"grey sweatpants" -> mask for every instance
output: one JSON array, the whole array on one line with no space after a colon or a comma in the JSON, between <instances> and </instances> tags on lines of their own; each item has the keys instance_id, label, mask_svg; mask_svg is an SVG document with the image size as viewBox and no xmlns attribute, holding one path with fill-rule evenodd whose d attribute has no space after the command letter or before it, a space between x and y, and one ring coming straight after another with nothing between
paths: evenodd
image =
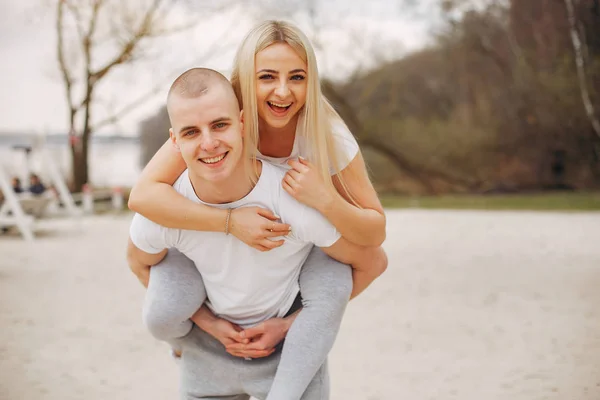
<instances>
[{"instance_id":1,"label":"grey sweatpants","mask_svg":"<svg viewBox=\"0 0 600 400\"><path fill-rule=\"evenodd\" d=\"M259 359L247 360L232 356L225 352L220 342L198 328L194 326L189 334L183 338L174 340L182 352L180 382L180 400L213 399L246 400L251 396L258 399L264 399L268 396L281 356L281 352L277 351L269 357ZM329 382L327 368L324 363L317 371L301 398L303 400L317 400L328 399L329 389Z\"/></svg>"},{"instance_id":2,"label":"grey sweatpants","mask_svg":"<svg viewBox=\"0 0 600 400\"><path fill-rule=\"evenodd\" d=\"M224 389L237 379L242 382L254 379L259 382L257 365L277 363L277 371L271 371L263 381L272 382L268 395L257 393L252 395L260 399L275 400L326 400L329 394L325 360L334 343L352 288L351 268L328 257L321 249L314 247L301 270L299 280L303 307L287 334L281 354L276 353L265 359L248 361L228 355L221 344L215 340L212 346L220 350L222 357L216 364L228 365L221 373L211 369L210 361L203 362L201 357L194 358L192 348L199 348L204 351L210 337L196 328L191 332L193 324L189 319L207 298L201 276L192 261L176 250L171 249L163 261L151 268L150 281L144 305L144 322L154 337L166 341L188 353L187 361L182 362L182 376L196 376L190 380L182 380L183 398L212 398L207 396L185 397L186 393L203 393L201 386L211 384ZM229 370L256 370L257 376L250 374L248 379L230 375ZM210 369L210 381L198 380L195 370ZM213 396L224 395L252 394L247 392L234 393L226 392L214 392ZM194 339L194 345L188 342L197 337L200 331L207 340L198 341ZM322 383L318 389L316 382Z\"/></svg>"}]
</instances>

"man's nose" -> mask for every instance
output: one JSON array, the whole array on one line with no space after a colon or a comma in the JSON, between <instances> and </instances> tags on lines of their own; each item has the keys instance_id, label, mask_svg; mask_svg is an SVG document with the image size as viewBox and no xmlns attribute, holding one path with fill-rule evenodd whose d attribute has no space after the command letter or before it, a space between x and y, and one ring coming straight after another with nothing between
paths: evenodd
<instances>
[{"instance_id":1,"label":"man's nose","mask_svg":"<svg viewBox=\"0 0 600 400\"><path fill-rule=\"evenodd\" d=\"M201 146L202 150L209 152L214 150L218 145L219 143L216 137L210 133L206 133L208 134L203 134L201 140Z\"/></svg>"}]
</instances>

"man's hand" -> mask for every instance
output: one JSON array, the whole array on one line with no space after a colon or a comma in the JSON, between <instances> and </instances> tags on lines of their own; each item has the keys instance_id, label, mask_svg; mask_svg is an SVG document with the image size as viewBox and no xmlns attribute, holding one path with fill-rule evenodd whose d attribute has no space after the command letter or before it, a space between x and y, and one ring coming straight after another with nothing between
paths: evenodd
<instances>
[{"instance_id":1,"label":"man's hand","mask_svg":"<svg viewBox=\"0 0 600 400\"><path fill-rule=\"evenodd\" d=\"M192 316L191 320L203 330L223 344L226 347L235 344L248 344L251 340L240 335L242 328L237 325L216 316L204 305ZM269 355L274 351L254 350L236 350L228 353L232 355L243 358L261 358Z\"/></svg>"},{"instance_id":2,"label":"man's hand","mask_svg":"<svg viewBox=\"0 0 600 400\"><path fill-rule=\"evenodd\" d=\"M269 356L274 351L276 346L284 339L295 317L290 319L276 318L270 319L256 326L247 329L240 332L239 335L242 339L249 339L250 343L232 343L226 346L227 352L233 355L242 354L247 354L254 351L261 352L267 352ZM254 358L253 356L246 356Z\"/></svg>"},{"instance_id":3,"label":"man's hand","mask_svg":"<svg viewBox=\"0 0 600 400\"><path fill-rule=\"evenodd\" d=\"M232 345L230 344L238 343L239 340L243 340L239 334L243 330L239 326L221 318L215 318L209 325L204 327L207 333L208 333L220 342L225 346Z\"/></svg>"},{"instance_id":4,"label":"man's hand","mask_svg":"<svg viewBox=\"0 0 600 400\"><path fill-rule=\"evenodd\" d=\"M257 207L241 207L232 211L229 223L230 225L230 232L237 238L248 245L261 251L266 251L282 246L285 240L272 240L271 238L279 237L287 235L290 230L290 225L278 222L276 222L279 218L269 210Z\"/></svg>"},{"instance_id":5,"label":"man's hand","mask_svg":"<svg viewBox=\"0 0 600 400\"><path fill-rule=\"evenodd\" d=\"M249 345L249 339L240 335L242 328L224 319L219 318L211 324L209 334L217 339L224 345L228 353L234 356L244 358L260 358L272 355L274 348L269 349L247 348L230 349L230 346L234 346L238 345L245 346Z\"/></svg>"}]
</instances>

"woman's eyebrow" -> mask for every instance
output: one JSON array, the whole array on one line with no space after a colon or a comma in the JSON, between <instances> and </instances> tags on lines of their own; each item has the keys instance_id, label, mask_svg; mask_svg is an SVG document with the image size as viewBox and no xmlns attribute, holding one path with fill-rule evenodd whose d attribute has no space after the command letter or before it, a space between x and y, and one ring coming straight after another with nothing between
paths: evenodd
<instances>
[{"instance_id":1,"label":"woman's eyebrow","mask_svg":"<svg viewBox=\"0 0 600 400\"><path fill-rule=\"evenodd\" d=\"M278 72L278 71L270 69L263 69L259 71L256 73L260 73L265 72L277 74Z\"/></svg>"}]
</instances>

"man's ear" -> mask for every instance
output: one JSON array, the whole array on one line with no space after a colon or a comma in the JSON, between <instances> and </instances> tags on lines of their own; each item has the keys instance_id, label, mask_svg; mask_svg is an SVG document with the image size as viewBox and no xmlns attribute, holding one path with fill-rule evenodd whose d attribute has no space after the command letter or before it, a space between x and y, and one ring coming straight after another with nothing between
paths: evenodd
<instances>
[{"instance_id":1,"label":"man's ear","mask_svg":"<svg viewBox=\"0 0 600 400\"><path fill-rule=\"evenodd\" d=\"M244 110L241 110L240 113L240 124L241 128L242 136L244 136Z\"/></svg>"},{"instance_id":2,"label":"man's ear","mask_svg":"<svg viewBox=\"0 0 600 400\"><path fill-rule=\"evenodd\" d=\"M179 146L177 143L176 137L171 127L169 130L170 139L175 150L179 152L180 150Z\"/></svg>"}]
</instances>

